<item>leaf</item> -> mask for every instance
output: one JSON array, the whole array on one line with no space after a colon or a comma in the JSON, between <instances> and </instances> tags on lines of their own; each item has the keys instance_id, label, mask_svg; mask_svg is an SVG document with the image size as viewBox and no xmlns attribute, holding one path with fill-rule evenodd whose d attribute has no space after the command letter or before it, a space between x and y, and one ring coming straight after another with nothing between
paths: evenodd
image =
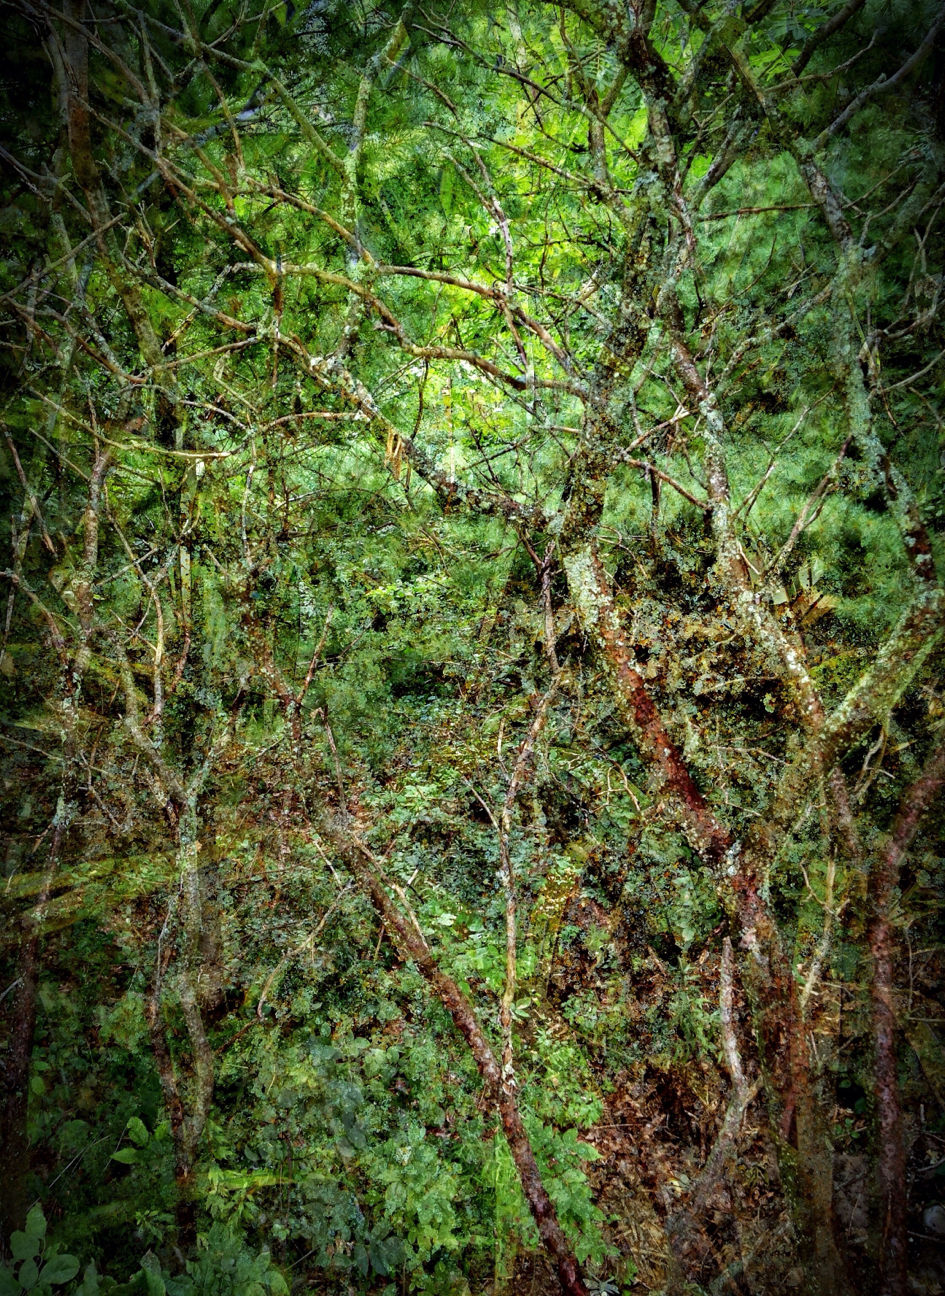
<instances>
[{"instance_id":1,"label":"leaf","mask_svg":"<svg viewBox=\"0 0 945 1296\"><path fill-rule=\"evenodd\" d=\"M99 1277L94 1260L86 1266L83 1277L83 1281L80 1287L76 1289L75 1296L98 1296L100 1289Z\"/></svg>"},{"instance_id":2,"label":"leaf","mask_svg":"<svg viewBox=\"0 0 945 1296\"><path fill-rule=\"evenodd\" d=\"M68 1282L78 1273L80 1266L79 1259L69 1254L60 1254L52 1257L44 1266L39 1276L41 1282L55 1284Z\"/></svg>"},{"instance_id":3,"label":"leaf","mask_svg":"<svg viewBox=\"0 0 945 1296\"><path fill-rule=\"evenodd\" d=\"M367 1250L363 1244L359 1242L355 1245L353 1253L353 1262L359 1273L363 1276L367 1275L369 1267L369 1259Z\"/></svg>"},{"instance_id":4,"label":"leaf","mask_svg":"<svg viewBox=\"0 0 945 1296\"><path fill-rule=\"evenodd\" d=\"M141 1159L139 1149L126 1147L118 1150L112 1154L111 1159L122 1164L128 1165L138 1163Z\"/></svg>"},{"instance_id":5,"label":"leaf","mask_svg":"<svg viewBox=\"0 0 945 1296\"><path fill-rule=\"evenodd\" d=\"M42 1208L39 1204L35 1204L29 1211L27 1215L24 1228L27 1235L32 1238L41 1240L45 1237L47 1225Z\"/></svg>"},{"instance_id":6,"label":"leaf","mask_svg":"<svg viewBox=\"0 0 945 1296\"><path fill-rule=\"evenodd\" d=\"M128 1121L126 1128L126 1132L131 1140L140 1147L146 1146L150 1137L147 1129L142 1120L137 1116L132 1116Z\"/></svg>"},{"instance_id":7,"label":"leaf","mask_svg":"<svg viewBox=\"0 0 945 1296\"><path fill-rule=\"evenodd\" d=\"M395 1236L384 1239L377 1239L370 1241L369 1254L372 1266L375 1272L382 1276L387 1276L399 1259L400 1249L400 1242Z\"/></svg>"},{"instance_id":8,"label":"leaf","mask_svg":"<svg viewBox=\"0 0 945 1296\"><path fill-rule=\"evenodd\" d=\"M39 1255L42 1249L41 1244L36 1237L20 1230L16 1230L10 1236L10 1247L12 1256L15 1261L24 1260Z\"/></svg>"},{"instance_id":9,"label":"leaf","mask_svg":"<svg viewBox=\"0 0 945 1296\"><path fill-rule=\"evenodd\" d=\"M837 607L839 602L838 598L822 593L813 586L802 591L792 602L792 610L799 623L806 628Z\"/></svg>"},{"instance_id":10,"label":"leaf","mask_svg":"<svg viewBox=\"0 0 945 1296\"><path fill-rule=\"evenodd\" d=\"M21 1289L19 1284L9 1269L2 1267L0 1270L0 1296L19 1296Z\"/></svg>"},{"instance_id":11,"label":"leaf","mask_svg":"<svg viewBox=\"0 0 945 1296\"><path fill-rule=\"evenodd\" d=\"M38 1267L35 1260L31 1259L27 1259L22 1265L17 1276L21 1287L25 1290L31 1290L36 1286L39 1276Z\"/></svg>"},{"instance_id":12,"label":"leaf","mask_svg":"<svg viewBox=\"0 0 945 1296\"><path fill-rule=\"evenodd\" d=\"M60 1146L75 1150L87 1143L89 1126L87 1121L80 1119L73 1119L65 1122L59 1131ZM29 1221L27 1221L27 1231L29 1231Z\"/></svg>"},{"instance_id":13,"label":"leaf","mask_svg":"<svg viewBox=\"0 0 945 1296\"><path fill-rule=\"evenodd\" d=\"M141 1270L145 1277L148 1296L166 1296L166 1286L160 1270L160 1265L156 1256L150 1251L142 1258Z\"/></svg>"}]
</instances>

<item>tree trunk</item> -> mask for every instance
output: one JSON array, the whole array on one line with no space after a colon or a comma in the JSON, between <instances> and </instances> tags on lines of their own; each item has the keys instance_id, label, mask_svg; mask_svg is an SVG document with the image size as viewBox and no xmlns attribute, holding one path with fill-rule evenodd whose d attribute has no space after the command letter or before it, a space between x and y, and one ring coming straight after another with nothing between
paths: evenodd
<instances>
[{"instance_id":1,"label":"tree trunk","mask_svg":"<svg viewBox=\"0 0 945 1296\"><path fill-rule=\"evenodd\" d=\"M411 960L432 988L468 1045L489 1096L499 1110L502 1126L528 1206L543 1244L554 1265L562 1291L568 1296L588 1296L580 1265L560 1225L554 1206L544 1185L513 1089L502 1084L501 1068L472 1005L455 982L440 969L419 930L400 913L385 889L380 862L346 825L335 821L325 823L325 832L354 875L365 895L369 898L402 956Z\"/></svg>"}]
</instances>

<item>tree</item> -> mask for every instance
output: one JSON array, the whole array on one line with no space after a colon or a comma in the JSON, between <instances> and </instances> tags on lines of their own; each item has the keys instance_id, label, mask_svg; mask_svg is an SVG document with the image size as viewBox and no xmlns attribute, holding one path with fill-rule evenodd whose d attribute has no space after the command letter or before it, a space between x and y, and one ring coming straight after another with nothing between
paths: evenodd
<instances>
[{"instance_id":1,"label":"tree","mask_svg":"<svg viewBox=\"0 0 945 1296\"><path fill-rule=\"evenodd\" d=\"M939 6L648 3L376 8L278 5L253 17L233 6L20 3L10 10L28 65L7 68L7 213L28 227L5 271L7 476L14 493L2 669L14 688L11 784L32 789L11 842L9 893L20 912L10 1012L4 1218L20 1223L36 1181L27 1179L28 1102L41 967L64 967L93 930L97 976L114 980L150 1051L166 1114L177 1243L193 1248L204 1209L263 1230L271 1207L217 1205L227 1174L244 1174L242 1193L275 1191L258 1151L268 1093L254 1090L254 1118L227 1142L220 1132L241 1068L281 1066L334 1130L332 1147L298 1115L284 1139L324 1234L313 1246L323 1273L360 1271L366 1291L402 1261L418 1291L476 1275L474 1224L456 1222L460 1181L485 1174L444 1095L417 1126L371 1089L385 1075L390 1002L428 991L410 1034L444 1042L467 1119L478 1087L522 1186L510 1212L527 1243L526 1205L564 1291L587 1291L581 1265L605 1266L609 1236L570 1127L593 1131L608 1091L632 1108L672 1289L712 1279L710 1197L733 1174L745 1115L759 1093L793 1233L757 1280L776 1291L802 1255L811 1292L848 1292L865 1247L884 1293L907 1291L907 1155L922 1155L911 1113L924 1089L909 1071L896 969L906 927L935 947L937 912L924 901L941 820L942 491L936 385L941 380L941 87L933 78L945 17ZM666 1070L681 1093L687 1064L704 1070L714 1143L698 1170L679 1127L660 1135L630 1095L673 1028L685 1038ZM834 1176L862 1129L840 1090L868 1093L876 1178L869 1237L856 1237ZM364 1132L384 1130L403 1167L437 1128L456 1191L424 1213ZM266 1000L310 944L312 986L267 1026ZM672 996L635 1008L644 953ZM268 919L243 897L254 868L271 895ZM317 1087L298 1059L303 1035L315 1032ZM324 1182L346 1180L346 1224ZM739 1238L742 1280L751 1285L751 1246ZM900 50L876 37L885 22L903 33ZM423 1111L422 1076L400 1081ZM316 973L314 931L332 953ZM573 1070L556 1113L555 1076Z\"/></svg>"}]
</instances>

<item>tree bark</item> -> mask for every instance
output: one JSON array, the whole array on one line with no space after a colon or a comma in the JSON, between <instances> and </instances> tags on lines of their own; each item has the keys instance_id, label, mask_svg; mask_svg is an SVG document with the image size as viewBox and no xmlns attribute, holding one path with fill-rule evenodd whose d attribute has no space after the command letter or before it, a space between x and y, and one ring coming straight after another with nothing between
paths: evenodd
<instances>
[{"instance_id":1,"label":"tree bark","mask_svg":"<svg viewBox=\"0 0 945 1296\"><path fill-rule=\"evenodd\" d=\"M562 1291L568 1296L589 1296L578 1261L560 1225L555 1208L545 1188L513 1089L503 1084L501 1068L474 1009L456 982L440 969L419 929L408 921L392 901L384 885L381 863L345 822L325 820L324 832L347 864L365 895L369 898L402 956L412 961L432 988L468 1045L489 1096L498 1108L502 1126L528 1206L543 1244L554 1265Z\"/></svg>"}]
</instances>

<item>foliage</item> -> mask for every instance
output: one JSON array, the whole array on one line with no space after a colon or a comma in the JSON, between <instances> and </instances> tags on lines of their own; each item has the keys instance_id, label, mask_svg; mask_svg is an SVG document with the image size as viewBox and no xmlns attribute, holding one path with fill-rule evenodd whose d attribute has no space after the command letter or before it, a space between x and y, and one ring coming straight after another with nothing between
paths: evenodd
<instances>
[{"instance_id":1,"label":"foliage","mask_svg":"<svg viewBox=\"0 0 945 1296\"><path fill-rule=\"evenodd\" d=\"M200 1293L542 1291L785 1289L808 1254L810 1291L843 1293L849 1272L877 1272L884 1293L935 1287L906 1226L920 1218L941 1108L942 544L942 12L934 3L812 3L375 5L94 0L11 0L0 81L4 255L0 271L4 618L0 639L6 757L3 975L2 1290ZM864 1227L835 1168L865 1173L872 1158L878 1182Z\"/></svg>"}]
</instances>

